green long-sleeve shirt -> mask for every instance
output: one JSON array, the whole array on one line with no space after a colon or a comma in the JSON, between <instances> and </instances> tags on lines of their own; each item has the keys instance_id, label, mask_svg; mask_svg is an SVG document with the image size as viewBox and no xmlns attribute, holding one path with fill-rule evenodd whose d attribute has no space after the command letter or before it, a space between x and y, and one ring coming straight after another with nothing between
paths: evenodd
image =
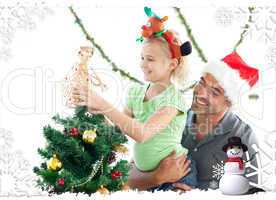
<instances>
[{"instance_id":1,"label":"green long-sleeve shirt","mask_svg":"<svg viewBox=\"0 0 276 200\"><path fill-rule=\"evenodd\" d=\"M170 154L174 150L176 150L176 155L187 154L188 150L181 145L182 132L183 132L185 126L186 116L187 111L185 106L183 97L179 90L172 84L169 86L162 92L148 101L144 101L145 94L150 85L151 84L147 84L143 86L135 84L134 86L130 87L127 97L126 104L128 108L132 110L135 119L142 123L146 123L146 122L155 112L159 110L163 107L173 107L179 110L180 114L174 117L167 127L166 127L151 137L151 138L144 142L136 142L134 145L134 160L135 164L139 170L144 171L150 171L155 169L159 165L160 161ZM153 131L155 127L151 127Z\"/></svg>"}]
</instances>

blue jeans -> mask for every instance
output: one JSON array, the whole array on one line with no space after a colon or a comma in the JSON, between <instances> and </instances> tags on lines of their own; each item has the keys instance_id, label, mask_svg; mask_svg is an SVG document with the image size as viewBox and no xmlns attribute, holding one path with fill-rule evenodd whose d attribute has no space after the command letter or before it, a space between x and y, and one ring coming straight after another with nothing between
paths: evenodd
<instances>
[{"instance_id":1,"label":"blue jeans","mask_svg":"<svg viewBox=\"0 0 276 200\"><path fill-rule=\"evenodd\" d=\"M183 183L188 185L192 187L192 188L196 188L198 186L197 175L197 170L195 161L192 159L190 155L187 156L187 157L191 162L190 167L191 169L189 173L185 176L178 180L176 183ZM171 190L176 188L173 185L173 183L163 183L163 184L157 187L151 188L146 191L150 191L152 192L156 191L166 191Z\"/></svg>"}]
</instances>

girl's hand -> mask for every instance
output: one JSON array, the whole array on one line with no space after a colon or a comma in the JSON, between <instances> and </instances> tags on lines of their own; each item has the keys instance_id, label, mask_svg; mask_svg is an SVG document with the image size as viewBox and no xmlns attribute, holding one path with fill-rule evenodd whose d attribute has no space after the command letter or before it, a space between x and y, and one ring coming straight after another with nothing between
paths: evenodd
<instances>
[{"instance_id":1,"label":"girl's hand","mask_svg":"<svg viewBox=\"0 0 276 200\"><path fill-rule=\"evenodd\" d=\"M102 113L104 109L104 106L106 101L95 92L88 87L89 86L85 84L79 85L81 84L75 84L72 89L71 99L71 103L76 106L87 106L89 111L90 112L96 114Z\"/></svg>"}]
</instances>

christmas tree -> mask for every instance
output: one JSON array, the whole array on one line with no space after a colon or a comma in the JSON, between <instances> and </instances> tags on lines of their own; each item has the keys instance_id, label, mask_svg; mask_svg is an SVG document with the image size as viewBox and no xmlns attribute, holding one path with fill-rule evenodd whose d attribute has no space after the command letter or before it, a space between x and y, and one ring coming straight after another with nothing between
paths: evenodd
<instances>
[{"instance_id":1,"label":"christmas tree","mask_svg":"<svg viewBox=\"0 0 276 200\"><path fill-rule=\"evenodd\" d=\"M34 167L34 171L40 178L37 183L39 187L51 193L76 192L74 193L83 192L89 194L94 193L98 191L105 194L109 192L127 189L126 183L130 166L126 160L120 160L116 162L116 153L126 153L127 149L123 144L127 142L127 138L121 132L119 128L108 123L104 116L100 114L92 114L88 112L87 107L84 106L75 108L74 116L63 118L58 114L52 118L55 122L63 127L61 131L49 125L43 128L43 134L47 141L47 146L43 149L38 149L38 153L48 162L43 162L40 167ZM72 87L76 84L86 84L91 90L93 84L104 89L105 85L96 74L90 75L88 71L88 62L94 53L92 47L81 47L79 53L79 61L73 69L71 73L65 78L67 85L65 88L65 95L67 99L66 105L72 106L71 97Z\"/></svg>"},{"instance_id":2,"label":"christmas tree","mask_svg":"<svg viewBox=\"0 0 276 200\"><path fill-rule=\"evenodd\" d=\"M56 123L63 126L64 130L60 131L48 125L43 128L43 134L47 141L47 146L43 149L38 149L39 154L49 162L43 162L40 167L35 167L34 172L41 177L38 181L38 186L50 193L55 193L59 194L65 192L83 192L90 194L98 191L104 193L121 190L127 188L126 183L130 166L126 160L120 160L116 163L116 153L124 153L128 150L122 145L128 141L127 139L116 126L111 126L106 123L104 116L99 114L95 115L88 114L86 107L76 107L74 117L61 118L58 114L52 118Z\"/></svg>"}]
</instances>

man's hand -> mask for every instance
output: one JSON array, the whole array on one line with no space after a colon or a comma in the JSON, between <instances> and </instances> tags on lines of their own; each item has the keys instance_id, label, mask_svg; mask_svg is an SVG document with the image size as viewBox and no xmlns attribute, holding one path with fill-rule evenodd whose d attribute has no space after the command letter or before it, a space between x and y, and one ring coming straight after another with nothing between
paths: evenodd
<instances>
[{"instance_id":1,"label":"man's hand","mask_svg":"<svg viewBox=\"0 0 276 200\"><path fill-rule=\"evenodd\" d=\"M190 162L185 155L182 155L178 157L176 157L176 154L175 149L174 151L161 161L158 168L155 171L155 177L158 182L159 186L160 185L164 183L169 183L167 182L173 183L177 181L188 174L190 170L189 166L190 164Z\"/></svg>"}]
</instances>

